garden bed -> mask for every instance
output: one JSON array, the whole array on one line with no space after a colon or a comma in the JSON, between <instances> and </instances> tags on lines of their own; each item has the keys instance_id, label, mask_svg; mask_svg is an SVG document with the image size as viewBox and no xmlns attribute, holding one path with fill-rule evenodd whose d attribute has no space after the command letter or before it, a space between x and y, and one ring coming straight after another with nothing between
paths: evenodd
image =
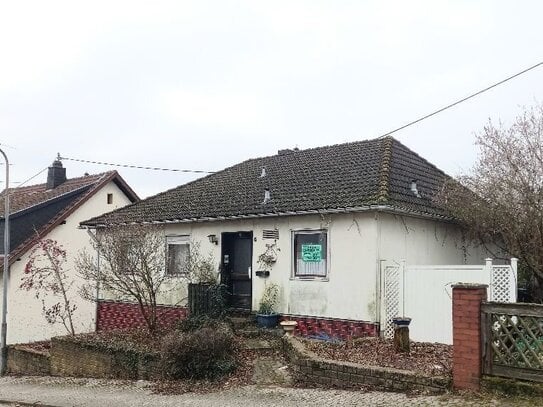
<instances>
[{"instance_id":1,"label":"garden bed","mask_svg":"<svg viewBox=\"0 0 543 407\"><path fill-rule=\"evenodd\" d=\"M321 358L352 362L366 366L376 366L406 370L432 376L452 377L452 346L443 344L410 342L411 353L395 353L392 340L386 340L379 338L361 338L350 342L335 343L311 340L303 340L305 347Z\"/></svg>"},{"instance_id":2,"label":"garden bed","mask_svg":"<svg viewBox=\"0 0 543 407\"><path fill-rule=\"evenodd\" d=\"M364 359L349 353L346 348L350 346L360 351L359 344L340 345L299 339L294 337L284 336L282 340L285 353L291 365L295 379L299 384L363 390L418 392L438 394L443 393L450 389L452 380L449 376L442 374L431 374L423 373L417 370L407 370L400 368L378 366L376 361L377 343L365 350L369 358ZM358 363L353 360L360 360L364 363ZM388 361L394 358L389 356ZM368 364L371 359L373 364ZM368 342L363 345L369 346Z\"/></svg>"}]
</instances>

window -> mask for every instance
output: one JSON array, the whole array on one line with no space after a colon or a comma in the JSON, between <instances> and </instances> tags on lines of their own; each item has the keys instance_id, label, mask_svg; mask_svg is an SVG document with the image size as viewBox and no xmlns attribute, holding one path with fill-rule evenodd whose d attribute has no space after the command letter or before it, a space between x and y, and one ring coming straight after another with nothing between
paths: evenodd
<instances>
[{"instance_id":1,"label":"window","mask_svg":"<svg viewBox=\"0 0 543 407\"><path fill-rule=\"evenodd\" d=\"M112 193L108 193L107 196L107 204L112 204L113 202L113 195Z\"/></svg>"},{"instance_id":2,"label":"window","mask_svg":"<svg viewBox=\"0 0 543 407\"><path fill-rule=\"evenodd\" d=\"M322 278L327 277L327 230L312 230L310 231L293 231L293 238L294 277L309 278L314 277L318 277Z\"/></svg>"},{"instance_id":3,"label":"window","mask_svg":"<svg viewBox=\"0 0 543 407\"><path fill-rule=\"evenodd\" d=\"M184 273L188 264L190 252L189 236L166 236L167 248L167 265L166 274L174 276Z\"/></svg>"}]
</instances>

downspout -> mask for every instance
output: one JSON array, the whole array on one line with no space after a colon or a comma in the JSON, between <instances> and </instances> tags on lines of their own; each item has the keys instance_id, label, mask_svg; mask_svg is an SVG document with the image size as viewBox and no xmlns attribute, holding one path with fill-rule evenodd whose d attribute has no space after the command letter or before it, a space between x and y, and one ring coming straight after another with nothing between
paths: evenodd
<instances>
[{"instance_id":1,"label":"downspout","mask_svg":"<svg viewBox=\"0 0 543 407\"><path fill-rule=\"evenodd\" d=\"M7 368L7 310L8 302L7 300L10 274L9 263L10 241L10 215L9 210L10 206L9 201L9 161L7 156L1 148L0 152L3 156L5 160L5 185L4 208L4 245L3 268L3 279L2 310L0 334L0 375L5 375Z\"/></svg>"},{"instance_id":2,"label":"downspout","mask_svg":"<svg viewBox=\"0 0 543 407\"><path fill-rule=\"evenodd\" d=\"M375 215L375 219L377 224L376 243L376 292L375 299L376 303L375 310L375 320L379 325L379 329L381 324L381 311L382 301L381 294L382 296L381 287L381 262L382 264L381 257L381 224L380 213L378 210Z\"/></svg>"},{"instance_id":3,"label":"downspout","mask_svg":"<svg viewBox=\"0 0 543 407\"><path fill-rule=\"evenodd\" d=\"M99 330L98 329L99 305L100 293L100 256L99 243L96 235L91 232L91 230L87 229L87 232L91 238L96 244L96 257L97 277L95 289L95 331Z\"/></svg>"}]
</instances>

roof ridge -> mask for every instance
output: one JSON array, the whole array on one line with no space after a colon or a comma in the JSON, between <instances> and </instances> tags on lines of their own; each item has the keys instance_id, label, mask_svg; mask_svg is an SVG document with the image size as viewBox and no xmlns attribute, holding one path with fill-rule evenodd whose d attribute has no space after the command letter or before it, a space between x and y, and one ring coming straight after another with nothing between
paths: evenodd
<instances>
[{"instance_id":1,"label":"roof ridge","mask_svg":"<svg viewBox=\"0 0 543 407\"><path fill-rule=\"evenodd\" d=\"M387 202L389 198L390 174L390 167L392 156L392 146L394 138L389 136L384 138L383 139L383 150L379 173L379 179L377 199L378 203L383 203Z\"/></svg>"},{"instance_id":2,"label":"roof ridge","mask_svg":"<svg viewBox=\"0 0 543 407\"><path fill-rule=\"evenodd\" d=\"M105 176L108 176L113 173L118 172L115 170L112 170L94 174L83 175L78 177L68 178L62 184L58 185L61 186L67 182L85 179L85 178L96 177L96 179L92 182L97 182ZM9 188L10 192L15 191L21 192L27 189L35 188L40 186L47 185L46 181L38 184L33 184L22 186L15 186ZM0 196L4 193L5 189L0 192Z\"/></svg>"}]
</instances>

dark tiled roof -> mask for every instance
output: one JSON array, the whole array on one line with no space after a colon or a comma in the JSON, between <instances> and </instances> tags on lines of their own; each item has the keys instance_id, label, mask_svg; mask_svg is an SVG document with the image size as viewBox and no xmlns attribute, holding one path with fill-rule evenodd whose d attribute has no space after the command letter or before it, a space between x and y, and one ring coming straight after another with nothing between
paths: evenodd
<instances>
[{"instance_id":1,"label":"dark tiled roof","mask_svg":"<svg viewBox=\"0 0 543 407\"><path fill-rule=\"evenodd\" d=\"M392 208L433 215L443 215L442 211L431 200L446 177L444 173L393 138L383 138L288 152L272 156L248 160L218 172L151 197L139 202L82 223L89 226L137 222L196 220L247 215L261 216L318 210L330 210L363 207L369 205L386 205ZM418 197L411 191L411 183L417 179ZM264 203L264 189L270 190L271 201ZM263 167L267 175L261 177Z\"/></svg>"},{"instance_id":2,"label":"dark tiled roof","mask_svg":"<svg viewBox=\"0 0 543 407\"><path fill-rule=\"evenodd\" d=\"M46 184L42 184L9 189L10 203L10 252L13 257L22 255L36 239L44 235L53 227L62 221L78 207L87 200L104 185L111 181L115 182L118 186L129 198L133 202L139 200L137 196L115 170L104 173L69 179L54 189L47 189ZM4 207L5 189L0 195L0 253L3 253Z\"/></svg>"}]
</instances>

